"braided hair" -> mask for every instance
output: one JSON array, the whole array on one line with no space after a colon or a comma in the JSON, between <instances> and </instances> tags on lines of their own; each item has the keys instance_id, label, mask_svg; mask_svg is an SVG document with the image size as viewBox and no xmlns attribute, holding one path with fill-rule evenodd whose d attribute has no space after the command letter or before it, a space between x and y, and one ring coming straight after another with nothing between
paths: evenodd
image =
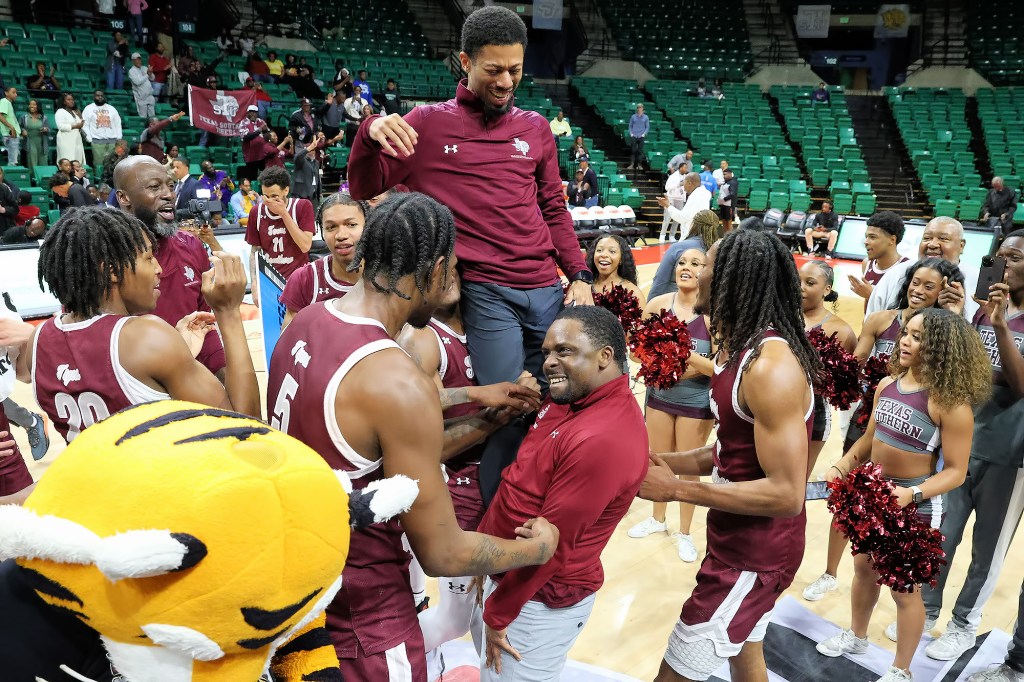
<instances>
[{"instance_id":1,"label":"braided hair","mask_svg":"<svg viewBox=\"0 0 1024 682\"><path fill-rule=\"evenodd\" d=\"M39 251L38 278L40 288L44 288L44 283L58 300L66 312L81 317L93 317L101 312L101 304L113 289L112 277L122 280L125 270L135 271L137 256L148 248L145 226L140 220L128 213L104 206L70 208L49 230Z\"/></svg>"},{"instance_id":2,"label":"braided hair","mask_svg":"<svg viewBox=\"0 0 1024 682\"><path fill-rule=\"evenodd\" d=\"M724 236L725 232L718 214L708 209L699 211L694 215L689 233L687 234L686 239L691 239L699 237L703 243L705 250Z\"/></svg>"},{"instance_id":3,"label":"braided hair","mask_svg":"<svg viewBox=\"0 0 1024 682\"><path fill-rule=\"evenodd\" d=\"M775 235L751 230L737 230L729 233L719 242L713 269L710 304L711 333L717 346L726 348L729 353L729 365L739 362L744 349L752 349L751 361L759 356L762 340L769 327L786 341L798 362L812 380L816 380L822 369L820 358L808 340L804 328L799 278L791 253Z\"/></svg>"},{"instance_id":4,"label":"braided hair","mask_svg":"<svg viewBox=\"0 0 1024 682\"><path fill-rule=\"evenodd\" d=\"M410 297L397 289L398 280L408 275L413 275L418 290L424 295L434 266L438 259L443 258L446 270L455 246L455 227L453 215L448 208L424 194L412 192L395 194L370 212L361 239L357 242L355 254L348 271L356 271L361 263L364 267L363 278L377 290L386 294L393 293L409 301Z\"/></svg>"},{"instance_id":5,"label":"braided hair","mask_svg":"<svg viewBox=\"0 0 1024 682\"><path fill-rule=\"evenodd\" d=\"M833 309L837 308L837 304L839 297L839 293L834 287L835 279L834 268L824 260L812 260L807 262L813 264L819 271L822 277L831 289L831 291L823 297L824 302L833 304Z\"/></svg>"},{"instance_id":6,"label":"braided hair","mask_svg":"<svg viewBox=\"0 0 1024 682\"><path fill-rule=\"evenodd\" d=\"M354 200L348 193L342 192L335 192L322 201L316 212L315 218L315 222L322 234L323 224L323 216L325 211L335 206L357 206L364 217L369 213L370 208L368 202Z\"/></svg>"}]
</instances>

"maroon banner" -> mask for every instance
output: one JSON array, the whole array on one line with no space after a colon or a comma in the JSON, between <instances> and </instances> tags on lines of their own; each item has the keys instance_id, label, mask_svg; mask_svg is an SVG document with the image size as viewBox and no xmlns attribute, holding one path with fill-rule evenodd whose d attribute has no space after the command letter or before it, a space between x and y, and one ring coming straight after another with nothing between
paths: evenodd
<instances>
[{"instance_id":1,"label":"maroon banner","mask_svg":"<svg viewBox=\"0 0 1024 682\"><path fill-rule=\"evenodd\" d=\"M213 90L195 87L188 85L189 116L193 126L226 137L239 136L239 123L245 118L247 107L256 104L256 92L252 90Z\"/></svg>"}]
</instances>

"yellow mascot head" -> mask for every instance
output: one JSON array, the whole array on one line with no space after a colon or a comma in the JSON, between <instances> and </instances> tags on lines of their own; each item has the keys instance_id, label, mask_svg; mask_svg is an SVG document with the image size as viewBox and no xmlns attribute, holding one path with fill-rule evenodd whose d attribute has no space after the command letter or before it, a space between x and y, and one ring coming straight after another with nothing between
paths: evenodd
<instances>
[{"instance_id":1,"label":"yellow mascot head","mask_svg":"<svg viewBox=\"0 0 1024 682\"><path fill-rule=\"evenodd\" d=\"M34 588L46 603L74 612L100 634L117 671L133 682L204 682L208 680L254 682L265 672L276 649L318 620L339 589L350 536L348 478L331 470L321 457L302 443L251 418L190 403L163 401L133 407L83 431L42 477L24 507L0 507L0 558L14 557L32 579ZM409 508L408 478L404 496L388 514Z\"/></svg>"}]
</instances>

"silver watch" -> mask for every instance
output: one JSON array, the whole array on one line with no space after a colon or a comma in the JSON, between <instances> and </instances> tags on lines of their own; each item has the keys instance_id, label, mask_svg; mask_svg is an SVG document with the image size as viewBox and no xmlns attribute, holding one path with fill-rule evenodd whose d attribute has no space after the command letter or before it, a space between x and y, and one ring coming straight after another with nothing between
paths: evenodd
<instances>
[{"instance_id":1,"label":"silver watch","mask_svg":"<svg viewBox=\"0 0 1024 682\"><path fill-rule=\"evenodd\" d=\"M910 489L913 494L912 501L916 504L920 504L923 500L923 492L919 487L915 486L911 486Z\"/></svg>"}]
</instances>

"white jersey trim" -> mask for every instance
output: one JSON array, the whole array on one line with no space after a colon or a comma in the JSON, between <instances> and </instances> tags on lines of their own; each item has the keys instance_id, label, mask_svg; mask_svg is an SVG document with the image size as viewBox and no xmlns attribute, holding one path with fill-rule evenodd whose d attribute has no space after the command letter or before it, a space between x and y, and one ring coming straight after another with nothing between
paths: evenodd
<instances>
[{"instance_id":1,"label":"white jersey trim","mask_svg":"<svg viewBox=\"0 0 1024 682\"><path fill-rule=\"evenodd\" d=\"M467 338L466 335L456 333L451 327L435 318L431 318L431 322L439 327L450 335L458 339L464 346L467 342Z\"/></svg>"},{"instance_id":2,"label":"white jersey trim","mask_svg":"<svg viewBox=\"0 0 1024 682\"><path fill-rule=\"evenodd\" d=\"M437 330L430 325L427 325L437 342L439 350L440 363L438 372L439 378L443 381L446 376L448 368L448 361L447 352L440 334ZM434 323L439 324L436 320L432 320Z\"/></svg>"},{"instance_id":3,"label":"white jersey trim","mask_svg":"<svg viewBox=\"0 0 1024 682\"><path fill-rule=\"evenodd\" d=\"M310 300L310 305L315 304L319 291L319 282L322 277L326 284L336 291L343 293L347 293L352 290L353 285L349 284L339 284L331 274L330 269L331 265L330 262L332 257L329 255L319 259L312 264L313 276L313 287L312 296ZM319 272L322 267L323 273Z\"/></svg>"},{"instance_id":4,"label":"white jersey trim","mask_svg":"<svg viewBox=\"0 0 1024 682\"><path fill-rule=\"evenodd\" d=\"M382 466L382 459L372 461L359 454L346 441L338 423L335 407L335 397L345 376L359 362L374 353L391 348L401 348L393 339L381 339L364 345L351 354L333 375L326 388L324 400L324 418L328 433L338 453L356 468L349 474L350 478L361 478ZM355 324L376 324L382 327L377 321L344 316L350 320L366 320Z\"/></svg>"},{"instance_id":5,"label":"white jersey trim","mask_svg":"<svg viewBox=\"0 0 1024 682\"><path fill-rule=\"evenodd\" d=\"M119 336L125 324L135 318L129 317L124 317L116 323L110 338L110 358L115 377L122 391L132 404L139 404L161 400L170 400L170 395L152 388L148 386L128 372L121 364L119 358Z\"/></svg>"},{"instance_id":6,"label":"white jersey trim","mask_svg":"<svg viewBox=\"0 0 1024 682\"><path fill-rule=\"evenodd\" d=\"M733 384L731 393L732 397L732 406L735 413L743 420L753 425L755 420L753 416L749 415L741 408L738 397L738 393L743 374L747 367L750 361L750 356L753 352L753 349L748 349L742 357L737 375L736 380ZM808 408L804 416L805 421L812 415L814 407L814 393L813 384L809 384L811 394ZM770 341L778 341L789 345L787 340L783 338L775 336L762 338L759 346ZM715 374L719 374L724 368L719 366L717 360L713 365Z\"/></svg>"}]
</instances>

